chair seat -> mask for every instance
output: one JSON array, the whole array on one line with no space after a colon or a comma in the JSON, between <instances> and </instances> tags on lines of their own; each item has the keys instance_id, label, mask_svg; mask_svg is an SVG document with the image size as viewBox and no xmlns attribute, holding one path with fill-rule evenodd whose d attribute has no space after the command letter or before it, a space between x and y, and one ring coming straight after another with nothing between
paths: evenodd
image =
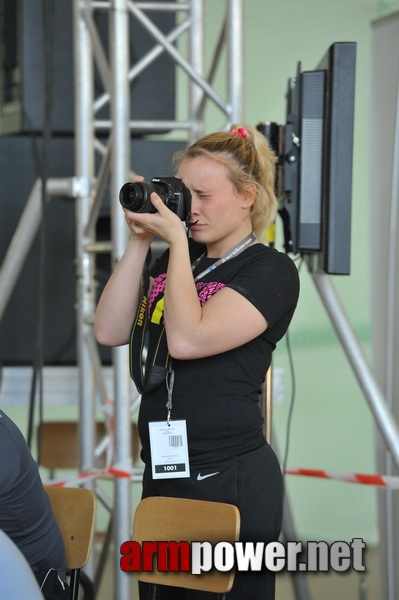
<instances>
[{"instance_id":1,"label":"chair seat","mask_svg":"<svg viewBox=\"0 0 399 600\"><path fill-rule=\"evenodd\" d=\"M133 524L133 540L141 544L145 541L165 541L210 542L214 545L221 541L233 543L238 540L240 529L240 516L238 508L231 504L180 498L158 497L150 497L142 500L139 504L135 512ZM137 580L149 583L167 585L211 592L224 593L231 589L234 579L234 571L222 572L215 569L195 575L190 572L159 572L154 564L154 572L135 572Z\"/></svg>"}]
</instances>

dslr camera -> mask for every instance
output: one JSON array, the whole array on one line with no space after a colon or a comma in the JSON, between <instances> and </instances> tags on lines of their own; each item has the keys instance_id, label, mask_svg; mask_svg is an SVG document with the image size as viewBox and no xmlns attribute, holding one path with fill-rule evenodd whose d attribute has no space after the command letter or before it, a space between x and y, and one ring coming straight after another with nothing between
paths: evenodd
<instances>
[{"instance_id":1,"label":"dslr camera","mask_svg":"<svg viewBox=\"0 0 399 600\"><path fill-rule=\"evenodd\" d=\"M163 203L183 221L189 223L191 216L191 193L179 177L153 177L150 183L144 181L125 183L120 190L119 199L121 205L131 211L139 213L155 213L156 211L150 200L150 194L155 191L160 197Z\"/></svg>"}]
</instances>

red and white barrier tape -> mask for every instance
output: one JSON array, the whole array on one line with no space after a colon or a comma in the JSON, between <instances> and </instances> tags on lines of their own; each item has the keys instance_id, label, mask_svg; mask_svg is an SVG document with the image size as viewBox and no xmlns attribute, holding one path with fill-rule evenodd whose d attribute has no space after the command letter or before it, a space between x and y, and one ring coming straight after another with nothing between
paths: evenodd
<instances>
[{"instance_id":1,"label":"red and white barrier tape","mask_svg":"<svg viewBox=\"0 0 399 600\"><path fill-rule=\"evenodd\" d=\"M294 468L286 468L285 474L325 479L359 484L364 485L370 485L394 489L399 489L399 477L383 475L375 475L355 473L347 473L329 470ZM84 481L109 476L120 478L130 478L141 477L143 470L142 468L132 468L126 464L118 463L108 468L78 474L74 477L70 479L58 480L50 480L45 482L45 486L54 486L58 487L79 485Z\"/></svg>"},{"instance_id":2,"label":"red and white barrier tape","mask_svg":"<svg viewBox=\"0 0 399 600\"><path fill-rule=\"evenodd\" d=\"M320 478L339 481L368 485L380 486L392 489L399 489L399 477L382 475L374 475L355 473L346 473L329 470L307 469L293 469L287 468L285 471L286 474Z\"/></svg>"},{"instance_id":3,"label":"red and white barrier tape","mask_svg":"<svg viewBox=\"0 0 399 600\"><path fill-rule=\"evenodd\" d=\"M131 468L130 466L119 463L107 468L78 474L72 478L60 480L49 480L44 482L44 486L60 487L80 485L83 481L86 481L107 476L112 476L120 478L134 478L142 475L143 469L141 468Z\"/></svg>"}]
</instances>

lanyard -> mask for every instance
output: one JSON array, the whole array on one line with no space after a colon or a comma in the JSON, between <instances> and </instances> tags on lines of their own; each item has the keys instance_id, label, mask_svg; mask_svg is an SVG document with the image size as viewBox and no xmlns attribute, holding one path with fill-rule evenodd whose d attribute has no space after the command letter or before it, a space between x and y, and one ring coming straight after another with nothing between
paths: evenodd
<instances>
[{"instance_id":1,"label":"lanyard","mask_svg":"<svg viewBox=\"0 0 399 600\"><path fill-rule=\"evenodd\" d=\"M167 422L168 426L170 426L172 407L172 395L173 391L175 374L170 363L168 371L166 377L166 385L168 394L166 406L167 410Z\"/></svg>"},{"instance_id":2,"label":"lanyard","mask_svg":"<svg viewBox=\"0 0 399 600\"><path fill-rule=\"evenodd\" d=\"M221 265L243 252L247 246L251 245L256 239L254 232L252 231L247 237L232 248L221 258L217 260L214 264L209 267L196 276L194 281L197 281ZM172 408L172 398L175 374L172 368L172 361L170 361L166 379L166 385L168 394L166 406L167 410L167 424L170 426ZM201 256L196 259L192 265L192 270L193 272L205 254L204 252Z\"/></svg>"},{"instance_id":3,"label":"lanyard","mask_svg":"<svg viewBox=\"0 0 399 600\"><path fill-rule=\"evenodd\" d=\"M214 264L209 267L196 276L194 280L195 282L202 278L222 264L233 258L238 255L245 250L247 246L251 245L256 239L254 232L252 231L247 237L232 248L221 258L217 260ZM205 256L204 252L200 257L198 257L192 265L192 269L193 273L199 263L201 259Z\"/></svg>"}]
</instances>

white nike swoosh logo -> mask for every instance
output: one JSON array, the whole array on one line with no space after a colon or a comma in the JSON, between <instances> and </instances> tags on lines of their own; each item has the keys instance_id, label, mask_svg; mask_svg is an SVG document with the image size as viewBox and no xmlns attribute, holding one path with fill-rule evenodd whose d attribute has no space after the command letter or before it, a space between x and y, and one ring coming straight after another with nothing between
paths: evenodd
<instances>
[{"instance_id":1,"label":"white nike swoosh logo","mask_svg":"<svg viewBox=\"0 0 399 600\"><path fill-rule=\"evenodd\" d=\"M221 472L215 472L210 474L202 475L199 473L197 477L197 480L200 481L207 478L214 476L220 473Z\"/></svg>"}]
</instances>

